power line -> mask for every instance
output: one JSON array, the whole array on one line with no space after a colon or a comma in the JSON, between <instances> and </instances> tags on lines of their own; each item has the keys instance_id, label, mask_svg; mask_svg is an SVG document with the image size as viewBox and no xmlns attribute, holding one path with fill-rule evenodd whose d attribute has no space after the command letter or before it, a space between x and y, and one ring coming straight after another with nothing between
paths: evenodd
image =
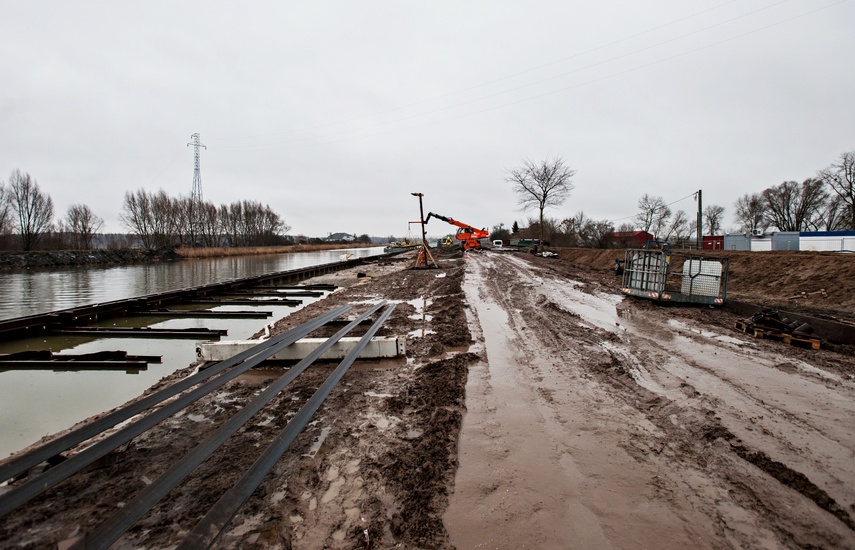
<instances>
[{"instance_id":1,"label":"power line","mask_svg":"<svg viewBox=\"0 0 855 550\"><path fill-rule=\"evenodd\" d=\"M680 199L674 201L665 205L667 207L687 199L689 198L693 198L697 196L697 190L689 195ZM632 215L628 216L611 220L608 221L612 223L633 218L637 216L637 213Z\"/></svg>"}]
</instances>

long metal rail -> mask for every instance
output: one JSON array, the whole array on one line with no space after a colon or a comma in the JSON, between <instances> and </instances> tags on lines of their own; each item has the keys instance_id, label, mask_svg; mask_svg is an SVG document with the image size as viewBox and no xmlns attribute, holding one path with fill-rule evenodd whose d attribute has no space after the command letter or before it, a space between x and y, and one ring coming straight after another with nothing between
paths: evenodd
<instances>
[{"instance_id":1,"label":"long metal rail","mask_svg":"<svg viewBox=\"0 0 855 550\"><path fill-rule=\"evenodd\" d=\"M288 423L250 468L214 505L179 545L178 550L186 550L210 547L227 526L240 508L252 494L309 421L371 339L394 310L396 304L392 304L383 313L356 346Z\"/></svg>"},{"instance_id":2,"label":"long metal rail","mask_svg":"<svg viewBox=\"0 0 855 550\"><path fill-rule=\"evenodd\" d=\"M0 517L6 514L57 484L162 421L266 359L323 324L308 331L302 330L272 343L266 341L250 349L251 355L243 361L234 362L234 358L223 362L234 368L215 378L211 379L185 394L155 409L148 414L37 476L10 490L0 496ZM335 311L340 314L349 310L351 306L345 306ZM217 366L201 371L206 373ZM297 327L304 327L312 322ZM322 317L329 317L332 313Z\"/></svg>"},{"instance_id":3,"label":"long metal rail","mask_svg":"<svg viewBox=\"0 0 855 550\"><path fill-rule=\"evenodd\" d=\"M344 306L265 341L256 346L229 359L198 372L126 406L109 413L93 422L84 425L61 436L41 446L15 456L0 464L0 480L5 481L50 458L172 397L252 357L267 347L287 342L282 347L287 346L348 311L351 306ZM0 516L4 515L5 504L8 492L0 496Z\"/></svg>"},{"instance_id":4,"label":"long metal rail","mask_svg":"<svg viewBox=\"0 0 855 550\"><path fill-rule=\"evenodd\" d=\"M359 316L336 333L275 381L206 439L198 444L181 459L129 501L112 516L77 543L73 548L102 549L107 548L138 521L157 503L221 446L256 414L325 352L355 327L386 304L385 300Z\"/></svg>"}]
</instances>

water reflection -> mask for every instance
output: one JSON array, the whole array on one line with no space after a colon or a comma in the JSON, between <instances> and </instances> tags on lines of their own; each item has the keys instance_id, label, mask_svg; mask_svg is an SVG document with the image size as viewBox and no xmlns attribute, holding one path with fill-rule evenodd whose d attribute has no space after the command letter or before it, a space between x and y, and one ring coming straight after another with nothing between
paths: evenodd
<instances>
[{"instance_id":1,"label":"water reflection","mask_svg":"<svg viewBox=\"0 0 855 550\"><path fill-rule=\"evenodd\" d=\"M123 338L65 337L39 337L11 342L0 341L0 354L19 351L48 349L56 353L79 354L108 350L124 350L133 355L162 355L163 363L150 363L147 370L129 376L123 371L112 372L96 371L64 372L40 371L0 371L0 458L21 449L44 436L67 428L79 421L122 404L140 394L163 377L195 361L195 340L155 340ZM234 279L339 261L342 250L270 256L233 257L193 260L160 264L78 269L36 270L0 274L0 319L22 316ZM239 306L241 310L256 309L272 311L274 316L265 319L210 319L116 318L97 323L102 326L139 326L143 324L158 328L182 328L205 327L228 330L228 339L247 339L269 322L282 318L298 308L265 304L260 306ZM382 253L382 247L347 251L358 258ZM319 298L305 298L304 306ZM223 306L214 309L231 310L235 306Z\"/></svg>"},{"instance_id":2,"label":"water reflection","mask_svg":"<svg viewBox=\"0 0 855 550\"><path fill-rule=\"evenodd\" d=\"M176 262L108 267L91 267L56 269L37 269L0 273L0 320L53 311L87 304L98 303L252 276L338 261L343 250L272 255L248 256L185 260ZM382 247L359 249L348 249L348 253L358 258L382 253Z\"/></svg>"}]
</instances>

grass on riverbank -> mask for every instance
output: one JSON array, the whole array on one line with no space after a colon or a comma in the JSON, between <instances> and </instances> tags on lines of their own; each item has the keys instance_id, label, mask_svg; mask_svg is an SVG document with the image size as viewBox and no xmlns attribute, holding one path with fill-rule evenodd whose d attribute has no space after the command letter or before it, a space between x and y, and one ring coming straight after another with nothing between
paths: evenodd
<instances>
[{"instance_id":1,"label":"grass on riverbank","mask_svg":"<svg viewBox=\"0 0 855 550\"><path fill-rule=\"evenodd\" d=\"M180 248L176 249L177 254L184 258L205 258L248 255L277 254L299 252L308 252L348 248L364 248L378 246L373 244L308 244L304 245L275 246L271 247L224 247L202 248Z\"/></svg>"}]
</instances>

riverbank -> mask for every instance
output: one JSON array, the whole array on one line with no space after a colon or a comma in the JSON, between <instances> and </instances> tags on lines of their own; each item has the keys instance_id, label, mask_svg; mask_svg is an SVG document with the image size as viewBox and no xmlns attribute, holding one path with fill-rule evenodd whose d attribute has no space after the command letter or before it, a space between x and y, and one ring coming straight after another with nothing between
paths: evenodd
<instances>
[{"instance_id":1,"label":"riverbank","mask_svg":"<svg viewBox=\"0 0 855 550\"><path fill-rule=\"evenodd\" d=\"M154 250L136 249L111 249L55 251L0 252L0 269L23 269L47 267L66 267L133 264L140 263L155 263L185 259L214 258L219 257L309 252L347 248L365 248L377 245L351 244L320 244L316 245L298 245L267 247L226 247L204 248L180 248L166 247Z\"/></svg>"}]
</instances>

